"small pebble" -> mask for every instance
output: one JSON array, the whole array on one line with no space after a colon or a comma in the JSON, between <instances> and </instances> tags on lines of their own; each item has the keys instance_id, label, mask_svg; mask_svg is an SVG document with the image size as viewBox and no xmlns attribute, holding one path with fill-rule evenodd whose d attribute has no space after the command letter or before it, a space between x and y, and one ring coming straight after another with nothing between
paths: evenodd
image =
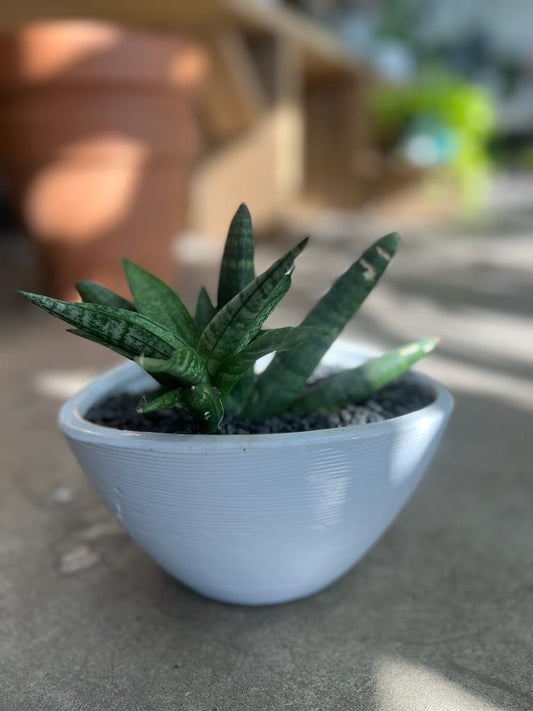
<instances>
[{"instance_id":1,"label":"small pebble","mask_svg":"<svg viewBox=\"0 0 533 711\"><path fill-rule=\"evenodd\" d=\"M53 489L52 495L53 501L60 504L64 504L72 502L74 495L74 490L70 487L65 486L61 486Z\"/></svg>"},{"instance_id":2,"label":"small pebble","mask_svg":"<svg viewBox=\"0 0 533 711\"><path fill-rule=\"evenodd\" d=\"M79 535L82 540L89 541L95 541L102 537L107 536L124 535L123 529L114 521L110 521L108 522L103 522L94 524L82 530Z\"/></svg>"},{"instance_id":3,"label":"small pebble","mask_svg":"<svg viewBox=\"0 0 533 711\"><path fill-rule=\"evenodd\" d=\"M80 545L62 556L60 562L60 572L63 574L71 574L90 567L99 562L100 558L99 554L93 551L86 545Z\"/></svg>"}]
</instances>

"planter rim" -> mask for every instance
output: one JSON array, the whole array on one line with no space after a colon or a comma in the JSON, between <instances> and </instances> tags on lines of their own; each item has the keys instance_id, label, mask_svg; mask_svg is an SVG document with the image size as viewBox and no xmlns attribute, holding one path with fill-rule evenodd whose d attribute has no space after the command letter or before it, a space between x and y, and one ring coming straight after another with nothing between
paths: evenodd
<instances>
[{"instance_id":1,"label":"planter rim","mask_svg":"<svg viewBox=\"0 0 533 711\"><path fill-rule=\"evenodd\" d=\"M94 18L50 18L28 20L17 27L0 30L0 43L4 45L25 42L30 45L38 47L49 40L66 39L69 44L77 45L79 38L83 37L89 47L106 48L112 40L121 40L125 41L138 40L143 42L144 47L156 55L162 55L163 51L173 51L192 48L196 46L193 40L188 39L186 34L174 31L163 31L159 29L139 27L111 20Z\"/></svg>"},{"instance_id":2,"label":"planter rim","mask_svg":"<svg viewBox=\"0 0 533 711\"><path fill-rule=\"evenodd\" d=\"M145 372L132 361L113 367L97 377L67 400L60 409L58 423L65 435L77 440L106 446L157 451L184 449L206 454L226 449L234 450L263 449L271 447L301 445L367 438L391 433L399 428L408 427L423 419L429 421L447 416L453 408L454 403L450 392L436 380L411 368L411 371L421 383L429 387L434 392L434 400L427 406L400 416L379 422L300 432L235 435L186 434L141 432L112 428L90 422L84 416L89 407L104 397L111 389L119 391ZM375 349L363 348L345 340L337 343L328 352L330 357L354 355L372 356L376 353Z\"/></svg>"},{"instance_id":3,"label":"planter rim","mask_svg":"<svg viewBox=\"0 0 533 711\"><path fill-rule=\"evenodd\" d=\"M208 59L206 53L195 41L175 33L132 27L103 19L63 18L44 18L27 22L17 28L0 31L0 89L11 92L37 89L106 86L151 87L170 91L195 91L205 78L208 71Z\"/></svg>"}]
</instances>

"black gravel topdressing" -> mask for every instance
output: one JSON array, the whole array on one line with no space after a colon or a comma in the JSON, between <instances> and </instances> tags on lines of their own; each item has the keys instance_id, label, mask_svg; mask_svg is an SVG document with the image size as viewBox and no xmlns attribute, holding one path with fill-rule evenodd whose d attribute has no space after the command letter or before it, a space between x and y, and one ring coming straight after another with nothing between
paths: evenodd
<instances>
[{"instance_id":1,"label":"black gravel topdressing","mask_svg":"<svg viewBox=\"0 0 533 711\"><path fill-rule=\"evenodd\" d=\"M342 427L350 425L362 425L390 419L425 407L435 399L430 388L424 386L410 374L406 374L365 401L357 405L352 405L327 416L310 415L303 418L297 418L287 413L261 421L253 422L230 415L225 415L221 428L221 434L262 434L295 432ZM142 414L136 413L136 408L142 395L125 393L111 396L90 408L84 417L93 423L118 429L144 432L198 434L198 428L192 419L185 413L179 410L164 410Z\"/></svg>"}]
</instances>

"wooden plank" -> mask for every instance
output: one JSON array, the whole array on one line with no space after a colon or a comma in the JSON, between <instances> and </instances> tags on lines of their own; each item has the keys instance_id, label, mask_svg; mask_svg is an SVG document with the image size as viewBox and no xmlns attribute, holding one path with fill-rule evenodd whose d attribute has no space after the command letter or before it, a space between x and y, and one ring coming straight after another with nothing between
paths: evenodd
<instances>
[{"instance_id":1,"label":"wooden plank","mask_svg":"<svg viewBox=\"0 0 533 711\"><path fill-rule=\"evenodd\" d=\"M233 18L245 27L263 32L268 31L294 42L302 52L303 61L308 72L324 74L329 73L347 75L359 74L363 69L362 65L344 48L337 35L321 25L300 11L281 5L273 5L260 0L223 0L225 7Z\"/></svg>"},{"instance_id":2,"label":"wooden plank","mask_svg":"<svg viewBox=\"0 0 533 711\"><path fill-rule=\"evenodd\" d=\"M220 237L220 225L227 223L239 203L245 201L253 212L255 225L260 229L269 227L275 219L302 190L304 178L304 120L301 57L294 43L276 37L271 44L271 60L267 63L273 75L268 82L274 89L271 103L258 122L246 133L210 152L195 172L192 189L192 226L196 231L213 239Z\"/></svg>"},{"instance_id":3,"label":"wooden plank","mask_svg":"<svg viewBox=\"0 0 533 711\"><path fill-rule=\"evenodd\" d=\"M195 170L192 183L190 216L191 228L196 232L214 241L221 240L225 237L223 227L228 224L240 202L245 201L252 211L255 226L259 229L267 227L279 210L279 199L277 183L276 123L273 115L268 114L265 119L249 131L208 154Z\"/></svg>"},{"instance_id":4,"label":"wooden plank","mask_svg":"<svg viewBox=\"0 0 533 711\"><path fill-rule=\"evenodd\" d=\"M211 68L208 85L205 94L205 110L208 131L217 140L229 138L242 131L248 130L260 120L267 107L268 100L259 75L254 63L252 55L241 34L234 30L227 29L215 33L203 43L209 51Z\"/></svg>"},{"instance_id":5,"label":"wooden plank","mask_svg":"<svg viewBox=\"0 0 533 711\"><path fill-rule=\"evenodd\" d=\"M0 28L15 27L28 20L56 17L104 19L149 29L182 32L205 43L213 52L213 81L207 96L207 108L212 130L210 152L196 171L192 191L194 227L210 236L218 234L221 224L226 224L240 200L249 202L259 226L267 226L303 189L308 151L317 150L311 157L313 186L326 200L336 198L347 202L352 198L356 167L353 162L357 154L350 131L358 110L348 86L357 84L364 70L343 47L335 35L299 11L259 0L118 0L19 0L0 4ZM317 94L316 120L310 121L311 139L307 136L307 117L303 95L306 86L325 87L322 97ZM329 97L327 87L334 80L340 89ZM320 129L319 115L322 111L326 113L327 125ZM331 97L332 107L326 107Z\"/></svg>"},{"instance_id":6,"label":"wooden plank","mask_svg":"<svg viewBox=\"0 0 533 711\"><path fill-rule=\"evenodd\" d=\"M301 12L281 5L267 3L263 0L136 0L132 3L121 0L19 0L15 2L7 1L0 3L0 30L13 29L26 22L40 19L61 18L90 18L114 21L147 29L151 28L166 31L200 31L230 26L261 32L270 32L294 41L302 51L307 71L314 73L358 73L362 66L343 48L337 36Z\"/></svg>"},{"instance_id":7,"label":"wooden plank","mask_svg":"<svg viewBox=\"0 0 533 711\"><path fill-rule=\"evenodd\" d=\"M305 102L306 108L306 169L305 190L307 197L316 203L350 207L361 201L367 177L369 148L369 136L364 83L352 80L347 82L309 84L306 88Z\"/></svg>"},{"instance_id":8,"label":"wooden plank","mask_svg":"<svg viewBox=\"0 0 533 711\"><path fill-rule=\"evenodd\" d=\"M151 28L166 31L172 31L184 29L199 29L217 25L229 16L224 0L132 0L128 2L121 0L19 0L15 2L7 1L0 3L0 30L14 29L24 23L44 19L96 19L112 21L147 29Z\"/></svg>"},{"instance_id":9,"label":"wooden plank","mask_svg":"<svg viewBox=\"0 0 533 711\"><path fill-rule=\"evenodd\" d=\"M276 40L275 69L276 73L274 114L277 162L276 167L276 184L280 207L284 208L303 188L304 176L304 151L305 121L303 99L302 53L294 43L286 38Z\"/></svg>"}]
</instances>

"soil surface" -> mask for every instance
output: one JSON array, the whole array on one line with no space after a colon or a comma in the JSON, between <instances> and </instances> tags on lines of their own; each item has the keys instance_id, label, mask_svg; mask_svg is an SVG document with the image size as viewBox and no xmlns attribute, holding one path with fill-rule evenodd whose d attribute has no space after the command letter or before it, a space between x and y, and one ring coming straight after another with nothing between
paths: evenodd
<instances>
[{"instance_id":1,"label":"soil surface","mask_svg":"<svg viewBox=\"0 0 533 711\"><path fill-rule=\"evenodd\" d=\"M228 414L224 417L221 427L221 434L261 434L284 433L334 428L352 425L362 425L390 419L425 407L434 400L434 395L430 388L424 386L410 373L384 388L362 403L344 408L328 416L309 415L303 418L298 418L288 413L272 417L262 421L251 421ZM124 430L165 433L199 434L198 428L194 421L185 413L179 410L164 410L142 414L136 412L136 408L143 394L132 394L125 393L111 396L92 407L85 415L88 420L96 424Z\"/></svg>"}]
</instances>

